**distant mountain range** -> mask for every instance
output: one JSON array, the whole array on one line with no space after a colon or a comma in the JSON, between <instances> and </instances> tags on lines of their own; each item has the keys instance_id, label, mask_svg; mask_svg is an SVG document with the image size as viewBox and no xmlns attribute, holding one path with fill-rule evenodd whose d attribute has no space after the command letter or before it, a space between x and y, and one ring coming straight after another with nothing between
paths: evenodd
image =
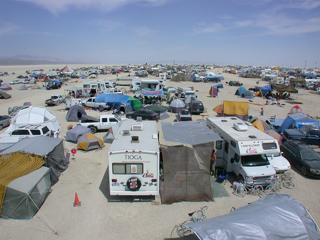
<instances>
[{"instance_id":1,"label":"distant mountain range","mask_svg":"<svg viewBox=\"0 0 320 240\"><path fill-rule=\"evenodd\" d=\"M47 57L23 55L17 55L13 57L1 58L0 59L0 66L19 65L38 65L57 64L66 64L66 61L56 58L51 58ZM82 63L80 62L67 62L69 63Z\"/></svg>"}]
</instances>

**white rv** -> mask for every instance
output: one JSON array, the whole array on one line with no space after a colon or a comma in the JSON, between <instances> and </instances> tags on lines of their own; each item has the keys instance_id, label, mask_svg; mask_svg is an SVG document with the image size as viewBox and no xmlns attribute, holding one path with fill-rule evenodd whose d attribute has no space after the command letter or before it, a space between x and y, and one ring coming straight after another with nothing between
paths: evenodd
<instances>
[{"instance_id":1,"label":"white rv","mask_svg":"<svg viewBox=\"0 0 320 240\"><path fill-rule=\"evenodd\" d=\"M245 122L237 117L219 117L215 118L207 118L207 124L214 132L218 133L223 140L221 146L217 149L216 156L217 154L216 167L222 168L227 172L232 172L237 176L239 180L243 180L247 184L268 185L274 177L276 173L274 169L271 165L266 155L271 154L280 153L280 151L277 140L254 127L249 122Z\"/></svg>"},{"instance_id":2,"label":"white rv","mask_svg":"<svg viewBox=\"0 0 320 240\"><path fill-rule=\"evenodd\" d=\"M136 121L131 119L127 119L122 121L118 131L114 133L114 140L108 152L109 164L109 179L110 195L129 196L154 196L159 194L159 168L160 164L159 159L160 152L157 126L155 121Z\"/></svg>"},{"instance_id":3,"label":"white rv","mask_svg":"<svg viewBox=\"0 0 320 240\"><path fill-rule=\"evenodd\" d=\"M148 88L152 90L150 91L155 91L161 89L163 86L163 81L152 79L141 79L137 78L139 79L133 79L132 82L131 89L134 91L139 90L144 88Z\"/></svg>"},{"instance_id":4,"label":"white rv","mask_svg":"<svg viewBox=\"0 0 320 240\"><path fill-rule=\"evenodd\" d=\"M131 86L132 84L132 80L135 79L139 79L139 77L117 77L116 80L116 85L121 86Z\"/></svg>"}]
</instances>

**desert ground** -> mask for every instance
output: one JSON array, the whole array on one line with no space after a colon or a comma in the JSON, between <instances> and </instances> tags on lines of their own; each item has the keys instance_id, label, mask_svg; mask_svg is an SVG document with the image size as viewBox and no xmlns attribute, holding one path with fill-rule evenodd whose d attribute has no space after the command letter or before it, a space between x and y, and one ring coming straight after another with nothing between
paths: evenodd
<instances>
[{"instance_id":1,"label":"desert ground","mask_svg":"<svg viewBox=\"0 0 320 240\"><path fill-rule=\"evenodd\" d=\"M48 197L37 214L31 220L10 220L0 219L0 239L80 239L139 239L144 240L169 238L172 230L175 225L188 219L188 213L198 209L204 205L208 206L207 219L229 213L232 207L237 208L259 199L259 196L247 196L243 198L233 195L231 186L233 180L231 176L228 182L223 186L229 195L228 197L215 198L210 202L181 202L168 205L162 204L157 205L150 201L110 201L107 190L106 173L108 165L107 154L110 144L106 142L104 147L100 150L95 150L87 152L78 151L70 162L68 169L60 177L59 182L52 187L52 192ZM216 117L216 112L212 109L226 100L237 101L249 101L234 95L238 87L228 86L223 82L234 80L242 82L247 89L256 85L257 79L240 78L236 75L223 73L226 79L222 81L224 88L220 89L219 96L214 98L209 96L209 90L213 83L177 82L167 80L166 85L175 87L182 86L193 86L199 99L203 101L209 117ZM282 188L281 192L292 196L305 206L317 223L320 224L320 208L319 204L320 190L320 180L303 177L295 168L289 170L294 173L296 189ZM19 106L26 102L31 102L33 106L45 107L44 101L54 94L65 94L64 89L69 86L82 86L83 79L70 79L61 89L55 90L30 89L23 91L17 89L20 85L12 85L13 89L7 92L13 96L9 99L0 99L0 114L8 114L8 107ZM281 107L274 105L264 105L266 100L260 97L252 98L254 104L249 104L249 115L258 116L261 108L264 107L264 116L269 117L276 115L277 118L285 118L294 104L281 100ZM304 113L313 116L320 116L319 104L320 100L320 93L299 88L299 94L291 94L295 101L300 102ZM0 77L7 84L21 74L26 76L25 71L42 68L47 73L54 68L61 68L65 65L43 66L0 66L0 72L9 72L9 76ZM65 137L68 125L65 118L67 112L64 108L64 104L47 108L57 116L61 125L61 138ZM75 200L75 193L77 193L81 203L81 207L72 207ZM65 149L70 150L76 147L76 143L64 142ZM162 121L174 122L175 114L170 113L170 118L158 121L159 128ZM97 79L115 79L116 75L99 75ZM88 115L95 117L101 115L98 111L86 110ZM222 69L211 69L215 73L222 73ZM105 132L97 132L97 136L102 138ZM198 115L194 115L193 120L203 119ZM69 65L73 68L89 65ZM260 81L260 86L264 86L268 83ZM159 202L161 197L156 197L154 202ZM2 133L7 129L3 129L0 133ZM178 237L174 233L172 237ZM15 75L10 74L15 71ZM121 75L126 76L123 72Z\"/></svg>"}]
</instances>

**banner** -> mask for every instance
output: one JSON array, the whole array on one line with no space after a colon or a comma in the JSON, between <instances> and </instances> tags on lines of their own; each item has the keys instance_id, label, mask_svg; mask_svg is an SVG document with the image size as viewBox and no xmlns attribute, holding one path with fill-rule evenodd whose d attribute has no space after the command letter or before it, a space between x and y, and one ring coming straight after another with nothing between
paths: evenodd
<instances>
[{"instance_id":1,"label":"banner","mask_svg":"<svg viewBox=\"0 0 320 240\"><path fill-rule=\"evenodd\" d=\"M163 93L162 89L156 91L152 91L142 90L143 97L144 96L156 96L163 95Z\"/></svg>"}]
</instances>

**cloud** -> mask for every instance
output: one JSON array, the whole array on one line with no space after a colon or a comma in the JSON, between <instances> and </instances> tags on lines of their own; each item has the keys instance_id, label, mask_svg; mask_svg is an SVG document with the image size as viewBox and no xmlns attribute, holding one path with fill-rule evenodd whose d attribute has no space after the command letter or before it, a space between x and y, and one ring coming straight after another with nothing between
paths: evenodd
<instances>
[{"instance_id":1,"label":"cloud","mask_svg":"<svg viewBox=\"0 0 320 240\"><path fill-rule=\"evenodd\" d=\"M88 22L89 25L93 25L98 26L101 30L103 32L111 32L116 30L123 26L124 25L120 22L116 22L108 20L94 20L96 21Z\"/></svg>"},{"instance_id":2,"label":"cloud","mask_svg":"<svg viewBox=\"0 0 320 240\"><path fill-rule=\"evenodd\" d=\"M142 27L138 28L135 28L131 30L138 36L146 36L153 35L151 34L158 32L154 30L146 27Z\"/></svg>"},{"instance_id":3,"label":"cloud","mask_svg":"<svg viewBox=\"0 0 320 240\"><path fill-rule=\"evenodd\" d=\"M213 23L208 25L204 24L200 24L203 25L207 25L202 27L202 26L198 28L193 30L193 33L196 34L213 33L217 33L227 29L224 28L222 23Z\"/></svg>"},{"instance_id":4,"label":"cloud","mask_svg":"<svg viewBox=\"0 0 320 240\"><path fill-rule=\"evenodd\" d=\"M170 0L16 0L14 1L26 2L34 4L42 7L46 9L56 15L61 12L65 11L69 8L75 7L81 9L88 9L92 8L97 9L108 12L108 11L112 11L126 5L131 4L144 4L148 6L153 6L151 7L163 5Z\"/></svg>"},{"instance_id":5,"label":"cloud","mask_svg":"<svg viewBox=\"0 0 320 240\"><path fill-rule=\"evenodd\" d=\"M0 22L0 37L4 36L13 35L11 34L16 34L18 29L20 28L19 26L13 23L7 22Z\"/></svg>"}]
</instances>

